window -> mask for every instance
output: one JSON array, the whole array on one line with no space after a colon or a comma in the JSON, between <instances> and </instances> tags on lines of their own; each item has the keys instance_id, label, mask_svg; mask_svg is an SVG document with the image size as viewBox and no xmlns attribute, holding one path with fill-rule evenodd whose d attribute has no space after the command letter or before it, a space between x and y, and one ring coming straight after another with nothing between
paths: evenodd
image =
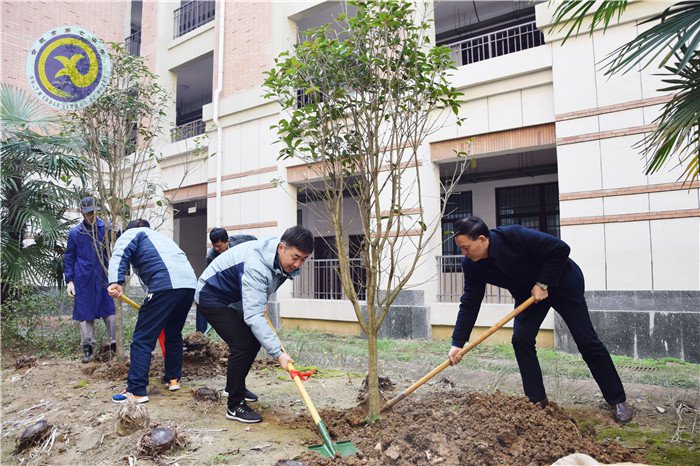
<instances>
[{"instance_id":1,"label":"window","mask_svg":"<svg viewBox=\"0 0 700 466\"><path fill-rule=\"evenodd\" d=\"M551 183L500 188L496 188L496 199L497 221L498 226L504 226L518 224L550 234L556 237L560 236L559 214L558 183Z\"/></svg>"},{"instance_id":2,"label":"window","mask_svg":"<svg viewBox=\"0 0 700 466\"><path fill-rule=\"evenodd\" d=\"M458 220L472 215L472 191L455 192L448 198L445 213L442 219L442 224L443 242L442 249L443 255L460 255L460 252L452 240L452 236L454 228L454 223Z\"/></svg>"}]
</instances>

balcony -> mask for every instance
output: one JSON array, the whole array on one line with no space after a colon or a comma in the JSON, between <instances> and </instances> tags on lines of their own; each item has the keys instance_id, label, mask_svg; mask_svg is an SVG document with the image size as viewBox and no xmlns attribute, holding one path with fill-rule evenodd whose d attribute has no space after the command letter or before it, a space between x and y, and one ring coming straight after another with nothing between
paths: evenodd
<instances>
[{"instance_id":1,"label":"balcony","mask_svg":"<svg viewBox=\"0 0 700 466\"><path fill-rule=\"evenodd\" d=\"M125 48L128 54L132 56L140 56L141 34L140 30L134 33L130 36L125 39Z\"/></svg>"},{"instance_id":2,"label":"balcony","mask_svg":"<svg viewBox=\"0 0 700 466\"><path fill-rule=\"evenodd\" d=\"M462 270L461 263L464 257L460 255L452 255L448 256L437 256L438 278L438 294L437 298L439 302L458 302L463 294L464 284L464 276ZM511 304L515 302L508 290L493 285L487 284L483 303L496 304Z\"/></svg>"},{"instance_id":3,"label":"balcony","mask_svg":"<svg viewBox=\"0 0 700 466\"><path fill-rule=\"evenodd\" d=\"M536 47L544 44L544 36L536 27L535 20L527 22L456 42L446 44L451 50L451 56L457 66L461 66Z\"/></svg>"},{"instance_id":4,"label":"balcony","mask_svg":"<svg viewBox=\"0 0 700 466\"><path fill-rule=\"evenodd\" d=\"M200 135L205 133L206 127L204 122L200 117L200 119L189 122L178 126L171 129L171 142L175 142L179 141Z\"/></svg>"},{"instance_id":5,"label":"balcony","mask_svg":"<svg viewBox=\"0 0 700 466\"><path fill-rule=\"evenodd\" d=\"M312 259L306 261L301 268L301 274L293 280L293 289L292 298L313 299L339 300L347 298L342 288L338 274L339 259ZM366 272L360 259L350 259L350 270L356 292L360 300L366 300Z\"/></svg>"},{"instance_id":6,"label":"balcony","mask_svg":"<svg viewBox=\"0 0 700 466\"><path fill-rule=\"evenodd\" d=\"M204 1L194 0L184 4L179 8L174 11L174 34L173 38L177 38L194 30L211 21L215 18L215 1Z\"/></svg>"}]
</instances>

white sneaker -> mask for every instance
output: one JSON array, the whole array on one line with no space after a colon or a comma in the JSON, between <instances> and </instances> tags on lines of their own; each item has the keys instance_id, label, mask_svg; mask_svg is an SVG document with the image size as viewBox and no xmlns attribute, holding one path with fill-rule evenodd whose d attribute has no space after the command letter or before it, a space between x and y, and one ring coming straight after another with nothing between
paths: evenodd
<instances>
[{"instance_id":1,"label":"white sneaker","mask_svg":"<svg viewBox=\"0 0 700 466\"><path fill-rule=\"evenodd\" d=\"M169 391L175 391L180 389L180 381L177 379L171 379L170 381L165 384L168 388Z\"/></svg>"}]
</instances>

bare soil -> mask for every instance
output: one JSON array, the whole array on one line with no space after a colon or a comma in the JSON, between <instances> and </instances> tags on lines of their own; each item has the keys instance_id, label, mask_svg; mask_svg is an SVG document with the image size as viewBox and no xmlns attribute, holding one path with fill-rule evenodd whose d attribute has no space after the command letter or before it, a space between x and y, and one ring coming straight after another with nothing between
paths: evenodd
<instances>
[{"instance_id":1,"label":"bare soil","mask_svg":"<svg viewBox=\"0 0 700 466\"><path fill-rule=\"evenodd\" d=\"M226 400L196 402L192 392L204 386L218 391L224 388L226 349L221 344L208 343L186 352L181 391L170 392L161 384L162 362L159 348L154 352L149 390L150 402L143 405L150 414L150 425L124 437L116 434L117 415L122 407L111 402L111 395L123 387L128 365L112 361L81 364L78 359L39 359L33 364L14 366L19 355L2 354L2 413L1 464L99 465L164 464L197 465L230 464L256 465L287 464L331 464L306 448L321 440L293 383L269 358L258 359L248 379L248 388L260 395L260 402L250 404L264 417L263 423L247 425L225 419ZM569 381L568 389L557 391L562 407L552 400L546 409L533 406L524 398L488 389L495 374L450 368L451 380L444 378L423 387L397 405L374 424L366 424L366 409L357 403L367 400L362 375L339 372L315 375L304 384L335 440L351 440L360 452L357 456L340 458L332 464L369 465L400 464L448 464L501 465L548 464L572 452L586 453L603 463L643 462L642 451L629 449L612 439L596 441L594 428L616 427L607 408L601 401L592 380ZM628 395L636 411L635 423L663 429L672 434L677 422L673 408L662 414L658 409L675 395L668 389L640 385L627 387ZM168 426L178 431L179 438L175 449L155 456L143 454L143 437L153 426ZM47 420L53 428L44 441L21 452L16 451L17 440L26 428L41 420ZM420 367L414 374L403 367L382 382L384 397L395 395L424 373ZM499 379L499 386L509 387Z\"/></svg>"},{"instance_id":2,"label":"bare soil","mask_svg":"<svg viewBox=\"0 0 700 466\"><path fill-rule=\"evenodd\" d=\"M533 405L526 398L509 396L497 392L493 394L465 393L449 389L445 391L437 389L412 402L406 399L384 414L380 422L367 426L361 419L366 411L361 407L341 412L325 411L320 414L337 440L351 440L362 454L340 461L324 460L312 452L306 452L298 459L310 465L341 464L358 465L410 464L423 465L440 464L498 465L515 464L550 464L559 458L576 452L588 454L603 463L640 462L644 459L638 454L614 442L603 444L596 442L592 432L579 430L575 419L554 403L543 409Z\"/></svg>"}]
</instances>

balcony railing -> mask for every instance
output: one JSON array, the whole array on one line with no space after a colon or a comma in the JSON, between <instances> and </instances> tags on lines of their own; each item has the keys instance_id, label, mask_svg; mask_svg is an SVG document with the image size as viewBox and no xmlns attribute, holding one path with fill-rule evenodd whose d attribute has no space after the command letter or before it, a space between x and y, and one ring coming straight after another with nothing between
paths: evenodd
<instances>
[{"instance_id":1,"label":"balcony railing","mask_svg":"<svg viewBox=\"0 0 700 466\"><path fill-rule=\"evenodd\" d=\"M464 286L464 277L461 265L464 256L458 255L454 256L437 256L438 278L438 295L437 297L439 302L459 302L463 292ZM483 302L497 304L510 304L514 303L514 299L508 290L493 285L487 284Z\"/></svg>"},{"instance_id":2,"label":"balcony railing","mask_svg":"<svg viewBox=\"0 0 700 466\"><path fill-rule=\"evenodd\" d=\"M458 66L470 64L542 45L544 41L544 36L536 27L535 20L510 27L449 44L444 44L451 48L451 57Z\"/></svg>"},{"instance_id":3,"label":"balcony railing","mask_svg":"<svg viewBox=\"0 0 700 466\"><path fill-rule=\"evenodd\" d=\"M312 259L305 262L301 269L301 274L293 280L293 289L292 294L293 298L314 299L332 299L336 300L347 299L342 287L338 273L339 260L335 259ZM350 271L356 292L360 300L366 300L366 273L361 259L350 259Z\"/></svg>"},{"instance_id":4,"label":"balcony railing","mask_svg":"<svg viewBox=\"0 0 700 466\"><path fill-rule=\"evenodd\" d=\"M140 56L141 34L140 30L134 33L130 36L125 39L125 47L128 54L132 56Z\"/></svg>"},{"instance_id":5,"label":"balcony railing","mask_svg":"<svg viewBox=\"0 0 700 466\"><path fill-rule=\"evenodd\" d=\"M189 138L199 135L204 134L206 129L206 125L202 119L198 119L188 123L175 127L171 129L171 142L175 142Z\"/></svg>"},{"instance_id":6,"label":"balcony railing","mask_svg":"<svg viewBox=\"0 0 700 466\"><path fill-rule=\"evenodd\" d=\"M174 11L174 38L177 38L211 21L215 18L215 1L205 1L193 0L183 5Z\"/></svg>"}]
</instances>

